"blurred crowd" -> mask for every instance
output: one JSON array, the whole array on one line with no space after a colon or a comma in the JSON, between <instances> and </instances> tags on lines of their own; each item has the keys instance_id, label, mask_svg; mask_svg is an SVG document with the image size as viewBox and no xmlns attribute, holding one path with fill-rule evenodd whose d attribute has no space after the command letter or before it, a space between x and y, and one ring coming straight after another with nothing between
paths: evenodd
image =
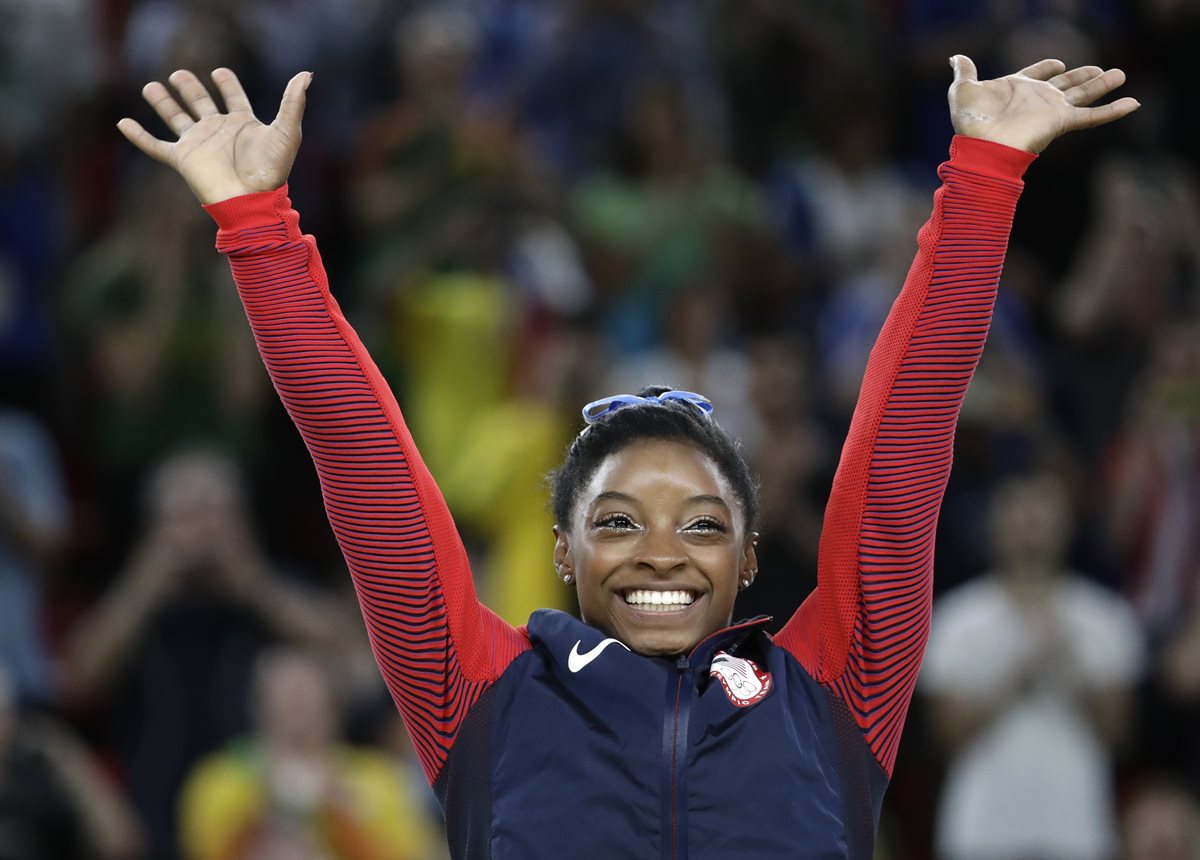
<instances>
[{"instance_id":1,"label":"blurred crowd","mask_svg":"<svg viewBox=\"0 0 1200 860\"><path fill-rule=\"evenodd\" d=\"M1059 140L1028 172L987 352L965 404L937 547L934 632L880 827L881 858L1200 859L1200 130L1199 4L1193 0L226 0L0 0L0 859L442 858L436 811L375 668L303 445L270 391L208 219L177 178L127 145L112 126L128 114L165 136L138 92L178 68L233 67L265 120L294 72L313 70L303 146L289 185L306 231L317 234L336 297L391 383L466 539L483 599L516 624L537 606L575 607L553 575L545 484L589 399L658 382L707 393L762 480L761 576L738 610L785 620L813 586L822 509L870 346L905 275L951 133L945 103L951 53L967 53L991 77L1045 57L1124 68L1143 109L1118 125Z\"/></svg>"}]
</instances>

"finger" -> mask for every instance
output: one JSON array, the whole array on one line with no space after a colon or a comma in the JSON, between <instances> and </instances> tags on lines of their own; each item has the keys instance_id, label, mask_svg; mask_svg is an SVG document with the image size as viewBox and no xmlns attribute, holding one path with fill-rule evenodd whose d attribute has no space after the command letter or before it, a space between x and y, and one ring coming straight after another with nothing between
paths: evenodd
<instances>
[{"instance_id":1,"label":"finger","mask_svg":"<svg viewBox=\"0 0 1200 860\"><path fill-rule=\"evenodd\" d=\"M1070 131L1092 128L1118 120L1138 109L1141 105L1136 99L1125 97L1111 103L1091 108L1083 108L1076 110L1069 120L1068 127Z\"/></svg>"},{"instance_id":2,"label":"finger","mask_svg":"<svg viewBox=\"0 0 1200 860\"><path fill-rule=\"evenodd\" d=\"M223 67L215 70L211 73L211 77L218 89L226 106L227 111L231 113L243 111L252 112L249 100L238 78L232 70Z\"/></svg>"},{"instance_id":3,"label":"finger","mask_svg":"<svg viewBox=\"0 0 1200 860\"><path fill-rule=\"evenodd\" d=\"M1018 74L1036 80L1044 81L1063 72L1066 68L1065 64L1061 61L1056 59L1045 59L1019 70Z\"/></svg>"},{"instance_id":4,"label":"finger","mask_svg":"<svg viewBox=\"0 0 1200 860\"><path fill-rule=\"evenodd\" d=\"M954 72L954 83L958 83L964 81L978 81L978 76L976 68L972 60L968 57L964 55L959 54L950 57L950 63Z\"/></svg>"},{"instance_id":5,"label":"finger","mask_svg":"<svg viewBox=\"0 0 1200 860\"><path fill-rule=\"evenodd\" d=\"M143 152L158 161L168 164L171 144L155 137L148 132L136 121L130 118L124 118L117 123L118 130L134 145Z\"/></svg>"},{"instance_id":6,"label":"finger","mask_svg":"<svg viewBox=\"0 0 1200 860\"><path fill-rule=\"evenodd\" d=\"M1052 77L1047 82L1061 90L1065 90L1083 83L1103 74L1103 69L1097 66L1082 66Z\"/></svg>"},{"instance_id":7,"label":"finger","mask_svg":"<svg viewBox=\"0 0 1200 860\"><path fill-rule=\"evenodd\" d=\"M170 83L176 88L190 112L195 118L203 118L207 116L215 115L220 112L207 89L192 72L185 70L178 70L169 77Z\"/></svg>"},{"instance_id":8,"label":"finger","mask_svg":"<svg viewBox=\"0 0 1200 860\"><path fill-rule=\"evenodd\" d=\"M1119 69L1110 69L1102 74L1062 92L1068 103L1077 106L1085 106L1102 97L1123 84L1126 78L1124 72Z\"/></svg>"},{"instance_id":9,"label":"finger","mask_svg":"<svg viewBox=\"0 0 1200 860\"><path fill-rule=\"evenodd\" d=\"M171 93L162 83L155 81L146 85L142 91L143 98L147 101L159 116L176 135L180 135L194 124L194 120L189 113L182 108Z\"/></svg>"},{"instance_id":10,"label":"finger","mask_svg":"<svg viewBox=\"0 0 1200 860\"><path fill-rule=\"evenodd\" d=\"M309 72L301 72L294 76L286 86L278 113L271 125L289 133L299 133L306 102L305 94L313 75Z\"/></svg>"}]
</instances>

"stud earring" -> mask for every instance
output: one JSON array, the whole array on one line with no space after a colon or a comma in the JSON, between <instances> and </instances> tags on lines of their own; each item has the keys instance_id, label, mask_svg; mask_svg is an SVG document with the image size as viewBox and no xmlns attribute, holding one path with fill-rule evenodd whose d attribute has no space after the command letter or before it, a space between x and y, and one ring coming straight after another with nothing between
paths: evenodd
<instances>
[{"instance_id":1,"label":"stud earring","mask_svg":"<svg viewBox=\"0 0 1200 860\"><path fill-rule=\"evenodd\" d=\"M570 572L562 574L562 579L563 583L569 585L572 581L574 577Z\"/></svg>"},{"instance_id":2,"label":"stud earring","mask_svg":"<svg viewBox=\"0 0 1200 860\"><path fill-rule=\"evenodd\" d=\"M750 586L751 582L749 579L743 578L741 581L741 586L742 590L746 589Z\"/></svg>"}]
</instances>

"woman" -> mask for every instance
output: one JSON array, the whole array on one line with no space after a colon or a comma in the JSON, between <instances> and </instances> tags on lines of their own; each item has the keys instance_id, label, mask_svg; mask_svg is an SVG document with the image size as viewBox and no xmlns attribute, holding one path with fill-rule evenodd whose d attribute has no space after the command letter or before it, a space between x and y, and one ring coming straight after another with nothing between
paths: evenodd
<instances>
[{"instance_id":1,"label":"woman","mask_svg":"<svg viewBox=\"0 0 1200 860\"><path fill-rule=\"evenodd\" d=\"M1123 82L1124 73L1045 60L1006 78L980 82L969 58L956 56L949 104L956 132L931 218L918 237L918 255L872 356L826 514L817 590L772 641L754 621L729 626L736 593L755 579L754 492L739 457L698 395L657 390L588 404L588 426L572 446L555 486L555 567L578 590L582 620L544 610L515 630L477 602L461 541L382 378L331 298L313 238L301 235L284 184L298 147L308 73L292 78L273 124L258 124L233 72L219 68L212 76L228 108L223 114L193 73L172 74L179 100L156 81L143 94L180 140L160 141L127 118L118 127L141 150L178 170L219 225L218 248L227 254L264 361L318 468L328 515L350 567L378 661L445 812L455 857L867 857L928 630L934 527L950 464L954 422L983 344L1023 170L1058 134L1115 120L1139 106L1131 99L1085 108Z\"/></svg>"}]
</instances>

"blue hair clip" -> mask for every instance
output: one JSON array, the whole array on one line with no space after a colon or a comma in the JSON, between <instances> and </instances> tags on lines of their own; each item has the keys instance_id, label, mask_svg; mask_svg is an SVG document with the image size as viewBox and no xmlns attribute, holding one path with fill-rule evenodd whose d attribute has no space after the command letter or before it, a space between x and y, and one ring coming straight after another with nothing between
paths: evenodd
<instances>
[{"instance_id":1,"label":"blue hair clip","mask_svg":"<svg viewBox=\"0 0 1200 860\"><path fill-rule=\"evenodd\" d=\"M583 418L590 427L603 416L624 406L637 404L664 405L667 401L676 400L692 404L704 417L710 417L713 410L712 402L701 395L691 392L679 390L670 390L657 395L647 397L625 394L612 395L589 403L582 409Z\"/></svg>"}]
</instances>

